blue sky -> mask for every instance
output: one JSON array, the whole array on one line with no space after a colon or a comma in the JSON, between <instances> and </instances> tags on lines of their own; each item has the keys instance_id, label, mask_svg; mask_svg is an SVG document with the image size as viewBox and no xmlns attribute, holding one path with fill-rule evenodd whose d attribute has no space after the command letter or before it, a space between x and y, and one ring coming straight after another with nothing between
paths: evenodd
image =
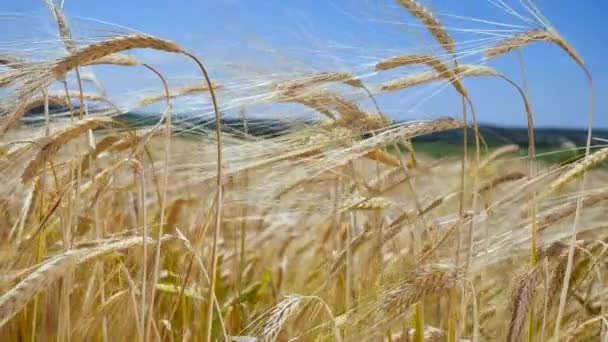
<instances>
[{"instance_id":1,"label":"blue sky","mask_svg":"<svg viewBox=\"0 0 608 342\"><path fill-rule=\"evenodd\" d=\"M363 76L364 81L372 83L422 70L401 70L383 76L373 74L373 63L379 59L406 53L442 53L424 30L391 0L103 0L65 0L64 7L76 38L106 35L105 29L116 30L119 25L175 41L203 58L217 78L231 84L252 84L264 78L327 70L348 70ZM560 49L546 44L536 44L523 50L532 104L538 126L586 127L589 93L583 73ZM535 2L554 27L577 49L594 76L596 95L595 126L608 128L608 101L604 95L608 89L607 30L603 22L608 2L601 0L536 0ZM497 0L431 0L426 2L460 43L465 62L481 63L477 49L487 47L507 33L496 30L527 30L541 25L523 21L494 6ZM382 110L397 119L415 119L445 116L459 116L459 100L456 93L446 85L433 85L378 97ZM465 81L476 107L480 122L513 126L525 126L525 115L518 94L503 82L491 79L470 79ZM0 28L0 43L24 38L33 41L47 39L56 33L48 11L42 0L3 0L0 11L17 19L5 20L6 26ZM117 95L132 94L135 89L153 89L152 78L124 69L108 71L105 81ZM144 55L171 74L180 75L182 80L194 76L194 70L172 62L174 57L160 54ZM515 54L488 63L519 83L521 75ZM517 0L504 0L530 19ZM480 20L497 22L505 25L486 24Z\"/></svg>"}]
</instances>

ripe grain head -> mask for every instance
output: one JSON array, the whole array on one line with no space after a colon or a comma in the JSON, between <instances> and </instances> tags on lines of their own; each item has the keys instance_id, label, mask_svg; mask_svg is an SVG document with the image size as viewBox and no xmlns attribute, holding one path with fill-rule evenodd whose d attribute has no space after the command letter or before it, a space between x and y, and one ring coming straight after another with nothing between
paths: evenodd
<instances>
[{"instance_id":1,"label":"ripe grain head","mask_svg":"<svg viewBox=\"0 0 608 342\"><path fill-rule=\"evenodd\" d=\"M427 29L448 53L453 54L455 53L455 45L453 40L441 23L428 9L419 2L415 0L396 0L396 2L408 11L411 15L419 20Z\"/></svg>"}]
</instances>

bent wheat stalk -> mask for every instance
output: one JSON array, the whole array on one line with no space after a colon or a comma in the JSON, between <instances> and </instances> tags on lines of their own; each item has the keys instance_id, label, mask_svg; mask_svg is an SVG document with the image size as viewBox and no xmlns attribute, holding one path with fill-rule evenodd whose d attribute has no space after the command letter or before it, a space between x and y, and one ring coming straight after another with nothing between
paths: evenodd
<instances>
[{"instance_id":1,"label":"bent wheat stalk","mask_svg":"<svg viewBox=\"0 0 608 342\"><path fill-rule=\"evenodd\" d=\"M590 153L594 104L594 90L592 77L590 72L585 65L582 59L578 54L558 33L551 29L537 29L513 37L503 41L492 48L488 49L485 54L487 58L493 58L507 53L517 48L541 41L552 43L558 46L568 54L583 71L587 78L590 90L590 94L588 122L588 132L586 145L585 156L588 157ZM577 198L577 207L572 228L567 269L564 276L564 282L560 296L560 303L554 333L555 340L559 340L559 336L568 290L570 274L572 271L572 263L576 238L577 228L582 208L582 197ZM582 191L587 183L584 172L580 184Z\"/></svg>"},{"instance_id":2,"label":"bent wheat stalk","mask_svg":"<svg viewBox=\"0 0 608 342\"><path fill-rule=\"evenodd\" d=\"M458 77L457 70L459 69L453 70L436 57L428 55L404 55L391 58L378 62L376 66L376 70L386 70L392 68L409 65L421 64L426 65L436 71L439 78L448 80L456 90L460 94L468 100L469 104L471 104L467 91Z\"/></svg>"},{"instance_id":3,"label":"bent wheat stalk","mask_svg":"<svg viewBox=\"0 0 608 342\"><path fill-rule=\"evenodd\" d=\"M483 170L500 158L508 154L510 154L518 152L520 148L519 146L515 144L510 144L512 145L506 145L499 148L494 151L480 164L479 169L479 170Z\"/></svg>"},{"instance_id":4,"label":"bent wheat stalk","mask_svg":"<svg viewBox=\"0 0 608 342\"><path fill-rule=\"evenodd\" d=\"M480 165L480 136L476 112L473 104L466 89L458 77L458 74L452 69L433 56L421 55L407 55L405 56L399 56L388 60L382 61L377 65L380 69L405 65L420 64L424 64L434 69L437 73L439 77L448 80L455 89L462 97L462 105L463 121L467 123L467 111L466 104L468 104L471 110L475 137L475 157L476 165ZM467 127L463 126L463 141L464 149L462 162L461 183L460 215L462 218L464 189L464 174L466 166L468 139ZM469 250L466 263L468 269L472 252L473 240L473 234L472 233L474 221L472 220L469 229ZM477 204L478 196L473 196L473 210L477 211ZM477 189L477 173L475 173L473 179L473 189Z\"/></svg>"},{"instance_id":5,"label":"bent wheat stalk","mask_svg":"<svg viewBox=\"0 0 608 342\"><path fill-rule=\"evenodd\" d=\"M456 68L456 72L461 75L474 76L486 76L499 77L514 87L518 92L523 101L527 117L528 145L528 159L529 163L528 168L528 179L532 179L536 177L536 170L535 161L536 155L534 129L534 117L527 94L522 88L510 79L494 70L486 66L472 65L458 65ZM534 197L532 194L530 201L532 210L531 215L533 218L533 223L531 227L532 231L532 259L536 262L536 239L537 229L535 224L536 208ZM480 165L480 169L486 165Z\"/></svg>"},{"instance_id":6,"label":"bent wheat stalk","mask_svg":"<svg viewBox=\"0 0 608 342\"><path fill-rule=\"evenodd\" d=\"M456 74L464 76L482 76L499 77L515 88L518 92L523 101L527 117L528 139L529 140L528 157L531 162L535 159L535 148L534 125L534 117L528 97L521 87L507 77L495 70L489 67L478 65L460 65L456 67ZM532 173L530 176L534 176Z\"/></svg>"},{"instance_id":7,"label":"bent wheat stalk","mask_svg":"<svg viewBox=\"0 0 608 342\"><path fill-rule=\"evenodd\" d=\"M22 174L21 179L24 184L28 183L37 176L38 172L43 168L47 161L51 158L68 142L93 129L111 124L113 120L109 118L93 118L83 120L64 130L55 134L48 140L42 144L40 149L36 156L28 164Z\"/></svg>"},{"instance_id":8,"label":"bent wheat stalk","mask_svg":"<svg viewBox=\"0 0 608 342\"><path fill-rule=\"evenodd\" d=\"M294 314L298 309L303 298L295 294L287 297L275 306L271 311L264 325L262 333L260 337L260 341L265 342L274 342L277 338L283 326L290 316Z\"/></svg>"},{"instance_id":9,"label":"bent wheat stalk","mask_svg":"<svg viewBox=\"0 0 608 342\"><path fill-rule=\"evenodd\" d=\"M16 100L20 103L15 110L4 117L0 123L0 134L3 134L21 118L25 112L23 109L23 102L37 89L44 87L54 80L63 79L68 72L75 69L80 66L88 64L106 56L119 52L132 49L145 48L149 48L168 52L186 54L178 45L172 42L149 36L143 35L130 35L116 38L100 42L74 51L70 54L51 63L48 68L38 69L31 71L23 77L29 78L29 81L21 88Z\"/></svg>"},{"instance_id":10,"label":"bent wheat stalk","mask_svg":"<svg viewBox=\"0 0 608 342\"><path fill-rule=\"evenodd\" d=\"M385 131L354 145L350 149L346 150L350 153L366 153L370 151L393 145L404 139L410 139L418 136L446 130L461 128L465 125L463 122L450 118L443 118L429 121L422 121L396 127Z\"/></svg>"},{"instance_id":11,"label":"bent wheat stalk","mask_svg":"<svg viewBox=\"0 0 608 342\"><path fill-rule=\"evenodd\" d=\"M192 59L197 65L203 74L211 95L216 122L217 154L217 205L214 235L213 251L212 255L213 263L212 273L213 279L210 294L214 291L217 266L217 240L221 223L222 185L223 187L222 170L221 133L221 118L213 86L206 69L199 59L172 42L154 37L138 34L110 39L75 51L65 57L61 58L50 64L48 68L44 69L38 74L29 74L30 82L19 91L18 100L22 100L28 97L34 90L46 85L56 79L62 79L69 71L73 70L79 66L88 64L103 57L127 50L141 48L149 48L167 52L183 54ZM24 112L19 108L0 122L0 134L4 134L8 128L20 119ZM211 336L211 324L213 313L212 301L209 299L209 320L207 332L208 340Z\"/></svg>"},{"instance_id":12,"label":"bent wheat stalk","mask_svg":"<svg viewBox=\"0 0 608 342\"><path fill-rule=\"evenodd\" d=\"M164 100L167 96L172 99L175 98L188 95L206 92L209 92L209 87L205 84L194 84L185 86L174 91L170 91L168 95L164 93L150 96L144 98L139 101L139 106L144 106L158 102ZM216 90L220 88L218 85L213 85Z\"/></svg>"},{"instance_id":13,"label":"bent wheat stalk","mask_svg":"<svg viewBox=\"0 0 608 342\"><path fill-rule=\"evenodd\" d=\"M276 85L276 91L289 97L298 94L300 91L316 87L321 84L333 82L341 82L348 85L361 88L363 85L360 80L359 80L349 73L343 72L326 72L322 73L314 74L300 79L282 82Z\"/></svg>"},{"instance_id":14,"label":"bent wheat stalk","mask_svg":"<svg viewBox=\"0 0 608 342\"><path fill-rule=\"evenodd\" d=\"M216 158L217 162L216 177L217 194L216 195L216 204L215 223L213 235L212 256L212 279L208 299L208 303L207 341L211 340L211 334L213 311L213 299L217 274L218 261L217 250L217 242L221 227L222 213L223 186L222 157L221 121L221 117L213 85L206 69L200 60L193 55L187 52L182 52L192 59L197 64L203 75L208 86L212 102L216 123L215 127L217 144L217 151Z\"/></svg>"},{"instance_id":15,"label":"bent wheat stalk","mask_svg":"<svg viewBox=\"0 0 608 342\"><path fill-rule=\"evenodd\" d=\"M589 155L584 158L575 164L572 168L555 180L549 185L549 191L555 191L561 188L572 180L579 176L584 174L590 169L596 166L604 161L608 159L608 148L603 148Z\"/></svg>"},{"instance_id":16,"label":"bent wheat stalk","mask_svg":"<svg viewBox=\"0 0 608 342\"><path fill-rule=\"evenodd\" d=\"M73 268L92 259L114 251L118 251L134 247L139 245L143 242L138 236L120 241L86 249L75 250L71 250L62 255L54 257L42 264L38 269L27 276L13 288L0 297L0 326L3 326L28 303L32 297L53 283L68 272ZM156 243L153 239L147 238L147 243ZM165 236L159 240L164 240L171 238Z\"/></svg>"},{"instance_id":17,"label":"bent wheat stalk","mask_svg":"<svg viewBox=\"0 0 608 342\"><path fill-rule=\"evenodd\" d=\"M337 119L333 113L333 111L339 113L342 120L350 121L354 121L365 118L367 115L355 104L338 95L328 91L319 89L309 91L301 92L291 92L293 91L279 93L278 97L278 101L285 102L297 102L323 114L335 122Z\"/></svg>"},{"instance_id":18,"label":"bent wheat stalk","mask_svg":"<svg viewBox=\"0 0 608 342\"><path fill-rule=\"evenodd\" d=\"M162 236L163 232L165 217L165 211L168 182L168 170L170 161L171 145L171 116L169 90L166 79L155 69L146 64L142 65L154 73L161 79L165 93L166 104L165 111L161 120L165 122L165 142L164 161L162 193L160 200L160 219L157 236ZM158 281L160 269L161 247L160 240L157 246L154 262L153 279L153 286L156 286ZM148 322L148 326L144 332L144 338L149 335L149 328L153 320L154 301L155 297L155 291L152 291L149 307ZM146 315L143 311L141 315Z\"/></svg>"}]
</instances>

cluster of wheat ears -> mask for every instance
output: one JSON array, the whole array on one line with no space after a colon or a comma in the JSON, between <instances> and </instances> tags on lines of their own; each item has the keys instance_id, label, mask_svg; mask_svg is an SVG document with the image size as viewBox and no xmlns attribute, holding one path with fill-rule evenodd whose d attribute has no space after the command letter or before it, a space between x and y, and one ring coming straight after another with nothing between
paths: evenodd
<instances>
[{"instance_id":1,"label":"cluster of wheat ears","mask_svg":"<svg viewBox=\"0 0 608 342\"><path fill-rule=\"evenodd\" d=\"M374 72L419 65L429 70L372 87L352 73L329 71L267 85L266 103L297 103L319 113L325 120L295 127L278 136L260 137L249 134L244 113L244 130L222 130L220 101L215 96L230 86L212 82L202 60L173 42L142 34L120 36L87 45L75 42L60 5L47 0L65 50L63 57L48 61L33 61L7 54L0 56L0 89L6 90L0 120L0 237L0 336L3 341L176 341L373 340L384 341L520 341L597 340L608 333L608 293L604 287L608 231L605 221L606 173L591 169L608 158L608 149L591 150L592 80L577 52L552 28L544 27L515 35L481 51L488 60L542 41L558 46L586 73L590 87L589 137L583 158L566 165L549 165L535 160L533 107L525 89L490 66L459 63L457 43L432 13L416 0L395 0L432 35L441 51L435 55L407 54L377 61ZM528 124L528 156L518 156L519 146L508 145L489 152L479 131L474 103L462 80L479 76L503 79L518 93ZM134 127L114 119L119 112L90 71L101 64L135 68L154 74L164 92L144 98L138 104L165 103L158 124ZM377 95L435 82L449 84L462 99L462 119L447 118L397 124L388 119L374 100ZM173 89L157 68L123 52L134 49L151 49L187 57L200 71L203 82ZM199 96L211 101L216 126L199 134L177 134L170 101L183 96ZM462 157L434 159L415 152L417 136L455 129L464 130ZM362 91L376 104L372 112L327 87L330 83ZM43 124L26 126L23 119L36 107L44 107ZM84 82L94 82L101 91L92 94L83 91ZM88 103L104 102L106 110L88 111ZM66 108L64 113L50 113L53 104ZM77 78L77 85L69 89L67 75ZM64 91L52 91L58 84Z\"/></svg>"}]
</instances>

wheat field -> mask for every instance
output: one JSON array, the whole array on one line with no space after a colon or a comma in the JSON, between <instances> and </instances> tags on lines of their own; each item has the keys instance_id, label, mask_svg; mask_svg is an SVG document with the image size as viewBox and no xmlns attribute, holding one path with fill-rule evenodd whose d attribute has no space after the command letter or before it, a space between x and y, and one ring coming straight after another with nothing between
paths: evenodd
<instances>
[{"instance_id":1,"label":"wheat field","mask_svg":"<svg viewBox=\"0 0 608 342\"><path fill-rule=\"evenodd\" d=\"M362 71L328 70L279 78L260 76L254 80L263 91L227 100L230 94L249 90L247 81L221 83L203 57L170 40L135 32L87 40L74 38L61 1L43 0L55 24L62 53L42 59L28 58L28 51L0 53L0 236L0 336L2 341L557 341L608 341L607 272L608 230L606 211L608 173L602 168L608 149L592 141L593 77L578 52L551 25L538 21L536 27L495 37L472 49L456 38L422 1L394 0L395 9L429 36L428 49L378 59ZM548 162L535 147L534 98L529 98L525 75L507 75L493 67L493 61L505 55L520 54L535 44L551 44L579 68L589 82L590 102L579 105L589 116L588 138L575 158L563 163ZM528 145L488 146L478 125L485 113L476 110L474 93L466 87L480 78L497 78L518 95L517 114L527 121ZM453 110L458 116L400 122L390 119L376 99L387 93L403 94L432 83L459 96ZM98 74L108 68L131 68L155 81L156 91L135 96L128 108L108 97ZM193 82L176 86L165 72L132 51L153 50L172 60L187 61L196 72ZM458 131L460 142L457 153L438 158L421 151L420 137ZM248 111L255 105L297 107L315 113L315 120L249 118ZM203 98L208 104L199 121L175 114L173 103L183 98ZM125 113L152 105L159 109L153 116L125 119ZM225 112L238 111L240 125L229 125ZM416 71L397 78L388 77L393 70L409 68ZM382 82L370 82L366 74L387 75ZM522 2L527 8L538 11L531 0ZM472 54L479 63L461 61Z\"/></svg>"}]
</instances>

